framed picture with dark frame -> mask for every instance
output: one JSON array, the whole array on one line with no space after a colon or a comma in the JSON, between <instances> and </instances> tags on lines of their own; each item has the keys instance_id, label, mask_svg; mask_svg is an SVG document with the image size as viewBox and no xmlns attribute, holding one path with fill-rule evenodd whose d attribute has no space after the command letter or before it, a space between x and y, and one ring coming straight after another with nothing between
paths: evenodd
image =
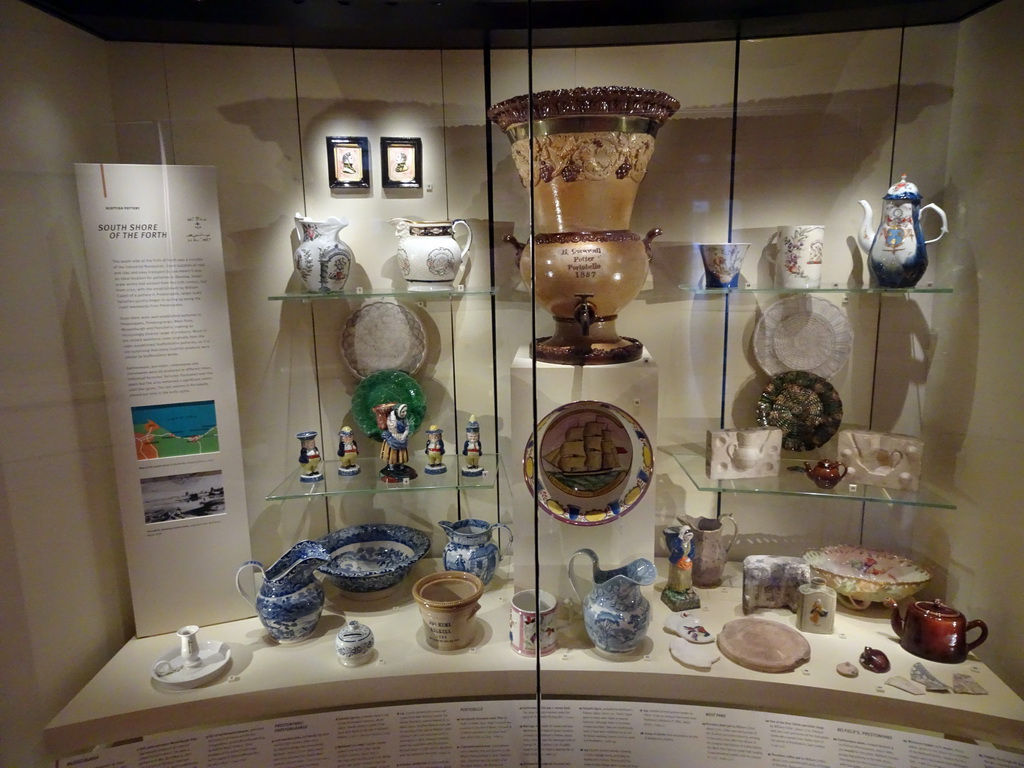
<instances>
[{"instance_id":1,"label":"framed picture with dark frame","mask_svg":"<svg viewBox=\"0 0 1024 768\"><path fill-rule=\"evenodd\" d=\"M420 138L381 137L382 186L386 188L422 188L422 142Z\"/></svg>"},{"instance_id":2,"label":"framed picture with dark frame","mask_svg":"<svg viewBox=\"0 0 1024 768\"><path fill-rule=\"evenodd\" d=\"M334 189L355 188L370 188L370 172L369 141L367 137L326 137L327 146L330 187Z\"/></svg>"}]
</instances>

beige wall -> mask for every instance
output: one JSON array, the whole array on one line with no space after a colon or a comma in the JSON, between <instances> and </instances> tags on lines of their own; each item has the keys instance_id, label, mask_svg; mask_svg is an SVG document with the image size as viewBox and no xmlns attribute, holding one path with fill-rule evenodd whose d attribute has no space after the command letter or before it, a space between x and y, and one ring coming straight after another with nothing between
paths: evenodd
<instances>
[{"instance_id":1,"label":"beige wall","mask_svg":"<svg viewBox=\"0 0 1024 768\"><path fill-rule=\"evenodd\" d=\"M388 217L468 218L476 231L469 285L489 286L483 65L480 52L371 52L105 44L12 0L0 0L0 65L3 282L0 388L4 626L0 763L43 765L40 729L132 632L99 365L89 324L89 297L73 181L73 162L162 162L217 166L254 556L268 562L295 540L363 520L409 521L427 530L460 513L496 519L495 492L272 503L263 498L294 466L291 433L312 426L331 436L342 424L354 383L337 353L337 333L356 304L344 301L297 304L266 300L292 286L293 213L346 216L352 224L341 234L357 254L353 283L369 289L398 284ZM753 242L743 274L762 281L769 270L759 251L776 225L813 217L827 226L826 280L858 286L868 279L852 236L860 219L856 199L878 201L889 183L890 159L950 214L953 234L931 249L934 280L955 286L953 296L900 300L856 296L845 305L858 336L854 357L836 379L852 422L925 435L930 477L959 503L958 511L723 498L744 532L733 557L755 552L798 554L807 546L859 540L912 553L937 570L930 593L989 623L993 635L979 654L1022 694L1024 671L1018 650L1024 612L1006 598L1006 566L1024 546L1014 513L1024 486L1012 463L1020 447L1020 300L1020 273L1007 223L1021 202L1019 126L1024 90L1014 41L1024 22L1024 0L1006 0L963 24L907 30L901 81L898 77L900 32L890 30L742 43L733 239ZM727 239L734 49L728 42L676 46L539 51L533 61L536 88L628 82L673 92L684 106L665 129L633 215L635 231L661 226L648 287L622 314L619 330L645 340L661 371L658 431L661 444L694 444L719 420L724 304L677 289L700 274L691 243ZM474 298L416 306L434 344L422 379L434 416L454 443L469 412L499 431L489 439L505 455L506 484L519 482L520 445L512 445L510 424L526 406L510 401L508 368L516 348L530 340L531 307L511 264L511 249L500 243L494 249L498 345L491 349L490 300ZM369 135L375 171L380 135L423 136L430 190L419 193L333 193L327 188L323 136ZM761 381L748 348L757 313L777 296L737 298L730 310L726 424L748 427ZM526 205L503 138L493 127L495 233L526 235ZM657 527L679 513L714 514L716 497L700 494L664 453L658 458ZM526 92L526 55L496 51L491 95L495 101ZM538 334L551 321L538 311Z\"/></svg>"},{"instance_id":2,"label":"beige wall","mask_svg":"<svg viewBox=\"0 0 1024 768\"><path fill-rule=\"evenodd\" d=\"M0 423L0 613L4 636L0 651L0 764L20 767L43 766L42 727L133 634L99 358L90 329L90 308L73 167L74 162L116 161L111 88L106 66L106 44L11 0L1 0L0 45L3 75L0 79L0 244L3 277L0 287Z\"/></svg>"}]
</instances>

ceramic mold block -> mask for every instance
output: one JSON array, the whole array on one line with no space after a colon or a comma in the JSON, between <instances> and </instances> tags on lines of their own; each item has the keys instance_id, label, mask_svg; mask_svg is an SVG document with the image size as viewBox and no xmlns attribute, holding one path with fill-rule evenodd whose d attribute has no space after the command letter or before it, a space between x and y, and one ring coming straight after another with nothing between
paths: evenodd
<instances>
[{"instance_id":1,"label":"ceramic mold block","mask_svg":"<svg viewBox=\"0 0 1024 768\"><path fill-rule=\"evenodd\" d=\"M923 441L917 438L899 434L847 429L839 431L838 440L839 459L849 468L845 480L849 482L907 491L917 491L919 487L923 447Z\"/></svg>"},{"instance_id":2,"label":"ceramic mold block","mask_svg":"<svg viewBox=\"0 0 1024 768\"><path fill-rule=\"evenodd\" d=\"M776 476L779 472L782 437L782 429L772 428L708 430L706 440L706 471L711 480L753 478Z\"/></svg>"},{"instance_id":3,"label":"ceramic mold block","mask_svg":"<svg viewBox=\"0 0 1024 768\"><path fill-rule=\"evenodd\" d=\"M760 555L750 555L743 560L743 588L742 605L744 614L748 614L757 608L774 608L787 607L796 613L800 598L799 588L810 581L810 566L802 557Z\"/></svg>"}]
</instances>

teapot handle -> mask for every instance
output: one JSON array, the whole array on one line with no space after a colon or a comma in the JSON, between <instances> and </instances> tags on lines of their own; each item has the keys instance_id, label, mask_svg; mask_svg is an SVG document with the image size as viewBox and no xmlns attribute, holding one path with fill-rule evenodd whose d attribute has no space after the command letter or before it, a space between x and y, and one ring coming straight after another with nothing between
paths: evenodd
<instances>
[{"instance_id":1,"label":"teapot handle","mask_svg":"<svg viewBox=\"0 0 1024 768\"><path fill-rule=\"evenodd\" d=\"M265 577L265 572L262 564L254 560L250 560L243 563L238 569L236 573L236 589L243 598L255 608L256 604L255 597L247 593L243 588L240 580L242 572L247 568L251 568L258 569L261 575Z\"/></svg>"},{"instance_id":2,"label":"teapot handle","mask_svg":"<svg viewBox=\"0 0 1024 768\"><path fill-rule=\"evenodd\" d=\"M981 634L975 640L968 643L967 648L968 651L972 650L984 642L987 637L988 633L987 625L981 620L976 619L968 622L966 625L964 634L975 628L979 628L981 630Z\"/></svg>"},{"instance_id":3,"label":"teapot handle","mask_svg":"<svg viewBox=\"0 0 1024 768\"><path fill-rule=\"evenodd\" d=\"M939 235L935 238L930 240L926 240L925 244L933 243L939 240L944 234L948 233L948 224L946 215L942 208L939 207L933 203L929 203L921 208L919 212L919 219L927 209L932 209L938 213L942 222Z\"/></svg>"}]
</instances>

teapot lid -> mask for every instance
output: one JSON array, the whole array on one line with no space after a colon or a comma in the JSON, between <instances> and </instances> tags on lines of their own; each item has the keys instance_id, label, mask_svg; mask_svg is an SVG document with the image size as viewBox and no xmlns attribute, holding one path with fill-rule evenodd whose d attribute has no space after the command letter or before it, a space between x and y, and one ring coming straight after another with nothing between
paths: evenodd
<instances>
[{"instance_id":1,"label":"teapot lid","mask_svg":"<svg viewBox=\"0 0 1024 768\"><path fill-rule=\"evenodd\" d=\"M890 187L883 199L912 200L920 200L921 196L916 185L908 181L906 174L902 174L900 181Z\"/></svg>"},{"instance_id":2,"label":"teapot lid","mask_svg":"<svg viewBox=\"0 0 1024 768\"><path fill-rule=\"evenodd\" d=\"M924 601L918 601L914 604L923 612L934 618L957 618L962 614L954 608L945 604L939 599Z\"/></svg>"}]
</instances>

